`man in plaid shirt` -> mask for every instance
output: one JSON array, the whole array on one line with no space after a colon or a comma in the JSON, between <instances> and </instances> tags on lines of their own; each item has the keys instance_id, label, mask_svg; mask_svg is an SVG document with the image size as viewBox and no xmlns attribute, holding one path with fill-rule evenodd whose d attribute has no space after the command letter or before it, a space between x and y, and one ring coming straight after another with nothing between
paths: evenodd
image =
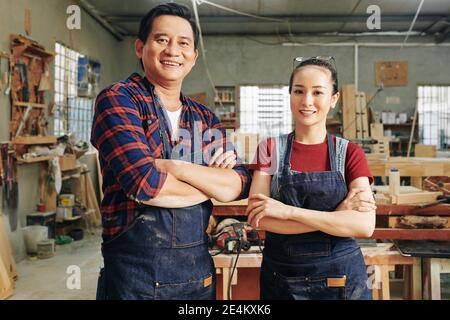
<instances>
[{"instance_id":1,"label":"man in plaid shirt","mask_svg":"<svg viewBox=\"0 0 450 320\"><path fill-rule=\"evenodd\" d=\"M97 299L215 299L215 269L208 251L205 231L212 211L211 198L226 202L247 197L251 179L249 172L243 165L237 165L234 151L227 150L225 131L216 116L206 107L181 94L181 87L184 77L189 73L197 58L198 30L187 8L173 3L156 6L142 19L138 38L135 45L137 54L145 71L145 77L136 74L103 90L97 97L90 142L98 149L102 172L104 197L101 204L103 231L102 251L105 265L100 274L97 293Z\"/></svg>"}]
</instances>

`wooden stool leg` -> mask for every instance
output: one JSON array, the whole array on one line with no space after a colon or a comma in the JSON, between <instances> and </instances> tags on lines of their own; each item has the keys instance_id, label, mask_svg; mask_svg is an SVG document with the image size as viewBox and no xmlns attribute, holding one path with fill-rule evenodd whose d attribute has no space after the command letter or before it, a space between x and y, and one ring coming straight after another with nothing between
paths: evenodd
<instances>
[{"instance_id":1,"label":"wooden stool leg","mask_svg":"<svg viewBox=\"0 0 450 320\"><path fill-rule=\"evenodd\" d=\"M403 268L403 300L412 300L412 282L412 266L410 265L404 265Z\"/></svg>"},{"instance_id":2,"label":"wooden stool leg","mask_svg":"<svg viewBox=\"0 0 450 320\"><path fill-rule=\"evenodd\" d=\"M222 271L223 282L223 286L222 290L223 300L231 300L231 289L230 292L230 297L228 297L228 288L230 280L230 268L223 268Z\"/></svg>"},{"instance_id":3,"label":"wooden stool leg","mask_svg":"<svg viewBox=\"0 0 450 320\"><path fill-rule=\"evenodd\" d=\"M415 300L421 300L422 298L422 275L421 262L421 258L416 257L411 268L411 289L412 299Z\"/></svg>"},{"instance_id":4,"label":"wooden stool leg","mask_svg":"<svg viewBox=\"0 0 450 320\"><path fill-rule=\"evenodd\" d=\"M373 282L371 283L372 287L372 295L374 300L378 300L382 299L381 288L381 283L382 279L381 274L381 266L377 265L373 265L373 272L371 276L370 274L370 279L373 279Z\"/></svg>"},{"instance_id":5,"label":"wooden stool leg","mask_svg":"<svg viewBox=\"0 0 450 320\"><path fill-rule=\"evenodd\" d=\"M429 297L433 300L441 300L440 274L440 259L436 259L433 258L429 259L429 264L427 265L427 269L429 277Z\"/></svg>"},{"instance_id":6,"label":"wooden stool leg","mask_svg":"<svg viewBox=\"0 0 450 320\"><path fill-rule=\"evenodd\" d=\"M390 266L384 265L382 265L381 268L382 285L381 290L381 300L390 300L390 293L389 276Z\"/></svg>"},{"instance_id":7,"label":"wooden stool leg","mask_svg":"<svg viewBox=\"0 0 450 320\"><path fill-rule=\"evenodd\" d=\"M414 258L414 263L411 265L404 265L405 271L404 269L403 300L422 300L422 285L421 266L421 262L420 258Z\"/></svg>"}]
</instances>

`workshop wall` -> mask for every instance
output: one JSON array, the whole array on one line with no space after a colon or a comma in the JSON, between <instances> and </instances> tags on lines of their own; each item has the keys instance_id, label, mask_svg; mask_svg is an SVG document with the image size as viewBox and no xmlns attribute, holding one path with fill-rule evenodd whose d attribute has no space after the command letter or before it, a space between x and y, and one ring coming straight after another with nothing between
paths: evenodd
<instances>
[{"instance_id":1,"label":"workshop wall","mask_svg":"<svg viewBox=\"0 0 450 320\"><path fill-rule=\"evenodd\" d=\"M18 0L1 0L0 5L1 18L0 31L0 50L9 52L9 37L10 33L24 34L24 14L25 8L30 8L32 13L32 29L31 38L43 45L50 51L54 51L55 42L59 41L83 54L93 57L101 63L101 88L124 77L122 73L121 60L122 44L118 41L99 24L81 9L81 30L67 30L66 23L67 16L66 11L68 6L74 4L74 1L64 0L32 1ZM28 164L18 166L19 190L19 202L17 231L10 233L13 252L17 262L26 257L23 235L21 229L25 224L25 215L35 211L36 205L39 201L38 191L39 164ZM9 140L10 105L8 96L0 94L0 141ZM46 103L53 100L53 93L49 92L46 97ZM49 133L53 132L53 121L49 118ZM2 71L6 68L5 61L3 61ZM51 67L52 74L54 65L52 62ZM89 168L96 173L96 168ZM95 175L92 180L97 182Z\"/></svg>"},{"instance_id":2,"label":"workshop wall","mask_svg":"<svg viewBox=\"0 0 450 320\"><path fill-rule=\"evenodd\" d=\"M287 84L292 70L292 61L294 57L303 56L331 55L335 57L338 71L340 85L354 83L354 46L348 46L282 46L279 39L275 37L266 37L206 36L204 40L209 70L216 85L269 84ZM359 47L359 91L374 92L378 89L375 83L375 62L383 60L408 60L408 85L403 87L387 87L375 98L375 107L376 111L390 110L394 112L406 112L412 117L415 108L417 85L422 84L450 84L450 72L448 72L450 63L450 46L445 46L417 47L391 47L387 48ZM209 101L212 106L213 94L211 85L206 75L203 61L200 57L191 73L184 82L184 92L187 94L207 91ZM124 56L128 57L124 64L125 74L137 70L133 50L133 39L127 39L129 50L124 49ZM399 97L400 104L386 104L386 97ZM372 38L358 39L358 42L386 42L386 39L376 39ZM347 41L340 38L330 38L327 43ZM323 39L296 39L296 41L315 42ZM389 41L403 42L403 37L393 41L391 37ZM409 38L408 43L416 42L415 38ZM389 99L394 101L399 99Z\"/></svg>"}]
</instances>

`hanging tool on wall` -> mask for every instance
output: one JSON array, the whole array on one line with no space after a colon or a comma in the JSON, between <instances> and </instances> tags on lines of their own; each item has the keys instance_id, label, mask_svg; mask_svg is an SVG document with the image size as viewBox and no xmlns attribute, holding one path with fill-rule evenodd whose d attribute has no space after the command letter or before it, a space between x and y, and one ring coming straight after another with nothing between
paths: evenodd
<instances>
[{"instance_id":1,"label":"hanging tool on wall","mask_svg":"<svg viewBox=\"0 0 450 320\"><path fill-rule=\"evenodd\" d=\"M15 137L17 137L21 135L24 128L32 110L32 108L29 104L20 120L20 123L17 130L15 134Z\"/></svg>"},{"instance_id":2,"label":"hanging tool on wall","mask_svg":"<svg viewBox=\"0 0 450 320\"><path fill-rule=\"evenodd\" d=\"M2 164L3 172L3 177L2 179L4 183L2 190L3 196L3 200L2 207L5 208L4 212L8 213L11 231L15 231L17 227L17 219L18 197L18 186L16 176L16 164L14 156L13 158L14 151L9 149L9 143L0 143L0 152Z\"/></svg>"},{"instance_id":3,"label":"hanging tool on wall","mask_svg":"<svg viewBox=\"0 0 450 320\"><path fill-rule=\"evenodd\" d=\"M18 62L16 65L19 71L22 84L22 97L21 101L23 101L28 102L29 100L30 94L28 85L28 81L27 66L26 64L22 62Z\"/></svg>"},{"instance_id":4,"label":"hanging tool on wall","mask_svg":"<svg viewBox=\"0 0 450 320\"><path fill-rule=\"evenodd\" d=\"M3 59L8 60L10 59L10 55L2 51L0 51L0 92L4 90L5 95L7 95L7 91L10 87L9 82L10 84L8 70L3 71L2 64Z\"/></svg>"},{"instance_id":5,"label":"hanging tool on wall","mask_svg":"<svg viewBox=\"0 0 450 320\"><path fill-rule=\"evenodd\" d=\"M7 86L4 92L5 95L9 95L11 90L12 77L14 61L13 62L13 57L11 54L9 57L9 72L5 72L5 74L8 73L7 76Z\"/></svg>"}]
</instances>

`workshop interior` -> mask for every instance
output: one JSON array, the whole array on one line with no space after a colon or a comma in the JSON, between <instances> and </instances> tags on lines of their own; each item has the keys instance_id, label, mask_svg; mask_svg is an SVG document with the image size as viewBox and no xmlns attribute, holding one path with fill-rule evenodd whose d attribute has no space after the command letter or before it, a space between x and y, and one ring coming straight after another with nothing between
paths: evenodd
<instances>
[{"instance_id":1,"label":"workshop interior","mask_svg":"<svg viewBox=\"0 0 450 320\"><path fill-rule=\"evenodd\" d=\"M357 179L366 179L373 210L363 201L340 212L347 217L373 214L373 229L346 236L360 254L368 300L450 300L450 2L446 0L342 0L338 1L286 0L174 0L107 0L0 0L0 300L45 300L146 299L128 288L114 279L128 261L121 264L115 260L147 249L159 264L151 274L170 273L173 281L203 272L189 268L189 259L170 264L157 256L161 250L186 254L199 248L212 271L201 275L202 287L210 298L220 300L254 300L278 298L269 286L291 285L272 258L280 256L280 261L312 261L320 267L328 264L319 249L327 238L327 250L332 250L344 232L334 228L307 215L339 213L351 196L349 173L368 168ZM174 140L174 114L181 128L193 128L184 110L203 110L206 128L221 128L234 157L216 166L201 160L194 165L204 176L185 178L195 171L176 172L182 160L172 160L165 170L158 166L166 150L181 146L188 139ZM294 154L300 147L302 128L323 125L325 161L334 177L310 182L308 172L296 171L289 161L307 162L314 168L314 159ZM185 6L190 13L186 42L172 44L173 21L183 26L188 20L178 15L157 15L146 32L151 36L157 21L169 17L166 33L142 42L143 21L151 9L167 3ZM334 295L334 290L352 286L353 280L344 274L325 278L326 292L302 296L302 290L309 290L308 274L290 270L301 283L292 284L292 298L319 299L363 299L355 296ZM170 179L178 180L180 193L208 196L204 203L168 206L151 201ZM314 231L289 232L282 218L278 229L269 225L269 208L281 204L299 216L292 225L303 223ZM175 97L180 98L181 115L164 109L170 99L163 99L163 86L153 85L152 79L163 79L166 71L178 79ZM206 295L160 289L157 277L141 287L152 292L148 299L203 299ZM271 152L280 151L271 180L259 163L265 140L280 136ZM340 97L326 111L322 105L327 93L309 91L309 85L318 78L337 87L329 97ZM139 158L130 158L128 139L136 139ZM227 183L231 187L209 188L207 183ZM168 222L173 234L158 234ZM136 98L124 99L138 91L150 93ZM140 110L151 113L141 124ZM338 145L347 148L347 156L339 152ZM108 287L99 298L103 280ZM149 77L152 86L140 86ZM358 164L349 148L360 156ZM160 56L171 57L171 61L158 60ZM261 181L270 181L258 190ZM174 69L183 67L182 76ZM303 109L297 112L297 100Z\"/></svg>"}]
</instances>

